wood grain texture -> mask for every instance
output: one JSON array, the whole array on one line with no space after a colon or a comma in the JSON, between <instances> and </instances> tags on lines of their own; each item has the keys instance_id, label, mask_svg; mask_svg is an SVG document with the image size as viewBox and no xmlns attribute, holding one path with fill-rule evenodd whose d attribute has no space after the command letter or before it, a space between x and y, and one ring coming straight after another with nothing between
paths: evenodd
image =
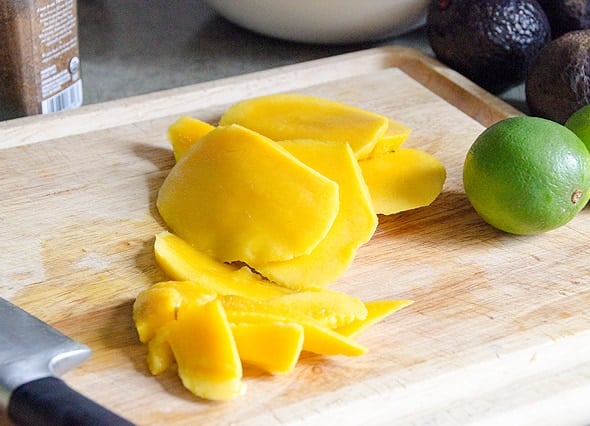
<instances>
[{"instance_id":1,"label":"wood grain texture","mask_svg":"<svg viewBox=\"0 0 590 426\"><path fill-rule=\"evenodd\" d=\"M590 208L586 209L567 226L542 235L530 237L509 236L487 226L470 207L461 184L462 163L469 146L485 126L518 112L429 57L408 48L375 49L83 108L68 113L0 122L0 294L94 349L92 358L63 377L71 386L139 424L333 424L500 424L516 420L518 424L583 424L589 420L584 401L590 397L590 244ZM175 161L165 136L167 126L183 113L215 123L228 104L254 95L288 91L307 93L351 103L386 115L414 129L406 144L433 154L447 166L448 178L441 196L429 207L382 218L374 238L361 249L351 269L332 287L366 300L385 298L412 299L416 302L358 337L370 352L359 358L303 356L294 374L274 377L246 369L247 394L234 402L220 404L200 401L183 388L174 371L152 378L145 364L146 349L138 342L131 318L132 302L139 291L164 278L153 261L153 235L165 228L153 205L159 186Z\"/></svg>"}]
</instances>

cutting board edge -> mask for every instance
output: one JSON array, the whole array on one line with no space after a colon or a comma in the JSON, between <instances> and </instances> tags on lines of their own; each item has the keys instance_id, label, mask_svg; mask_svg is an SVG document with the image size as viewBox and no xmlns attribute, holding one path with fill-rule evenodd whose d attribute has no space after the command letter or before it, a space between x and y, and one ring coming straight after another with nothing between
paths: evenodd
<instances>
[{"instance_id":1,"label":"cutting board edge","mask_svg":"<svg viewBox=\"0 0 590 426\"><path fill-rule=\"evenodd\" d=\"M522 113L432 57L413 48L398 46L387 46L352 52L281 67L174 88L107 102L86 105L78 109L52 114L26 117L0 122L0 149L19 146L87 133L164 117L184 114L200 109L231 102L238 97L243 98L276 92L276 87L281 87L282 91L293 91L310 85L323 83L388 68L398 68L423 85L485 126L512 115L518 115Z\"/></svg>"}]
</instances>

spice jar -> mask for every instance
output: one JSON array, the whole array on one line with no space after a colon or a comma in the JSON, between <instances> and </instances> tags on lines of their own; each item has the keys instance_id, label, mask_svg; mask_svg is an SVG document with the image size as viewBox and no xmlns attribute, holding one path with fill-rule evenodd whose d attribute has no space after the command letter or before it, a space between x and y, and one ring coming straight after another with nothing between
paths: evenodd
<instances>
[{"instance_id":1,"label":"spice jar","mask_svg":"<svg viewBox=\"0 0 590 426\"><path fill-rule=\"evenodd\" d=\"M80 72L78 37L77 9L76 0L0 0L0 119L13 118L26 115L45 114L78 107L82 105L82 83Z\"/></svg>"}]
</instances>

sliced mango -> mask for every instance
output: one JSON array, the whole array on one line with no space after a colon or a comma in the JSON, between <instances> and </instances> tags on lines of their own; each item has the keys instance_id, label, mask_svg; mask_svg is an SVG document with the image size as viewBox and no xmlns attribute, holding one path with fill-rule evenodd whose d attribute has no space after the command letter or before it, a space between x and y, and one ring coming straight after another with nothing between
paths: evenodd
<instances>
[{"instance_id":1,"label":"sliced mango","mask_svg":"<svg viewBox=\"0 0 590 426\"><path fill-rule=\"evenodd\" d=\"M446 169L440 161L427 153L416 149L406 148L364 160L359 162L365 181L369 189L376 213L386 215L429 205L436 199L441 192L446 178Z\"/></svg>"},{"instance_id":2,"label":"sliced mango","mask_svg":"<svg viewBox=\"0 0 590 426\"><path fill-rule=\"evenodd\" d=\"M173 232L198 249L222 261L230 262L239 261L254 264L285 260L310 253L328 233L339 210L338 184L301 162L273 141L241 126L232 125L217 128L201 138L171 170L159 190L157 205L160 215Z\"/></svg>"},{"instance_id":3,"label":"sliced mango","mask_svg":"<svg viewBox=\"0 0 590 426\"><path fill-rule=\"evenodd\" d=\"M311 253L285 261L251 264L257 271L271 280L294 289L301 289L313 286L325 286L332 283L346 271L353 261L358 248L371 238L377 225L377 217L374 211L370 195L357 162L348 144L310 140L280 141L280 145L304 163L313 168L339 185L340 208L330 231Z\"/></svg>"},{"instance_id":4,"label":"sliced mango","mask_svg":"<svg viewBox=\"0 0 590 426\"><path fill-rule=\"evenodd\" d=\"M382 320L393 313L407 306L411 305L414 302L410 300L378 300L365 302L365 304L367 311L367 316L363 319L358 319L344 326L337 328L336 331L341 334L348 337L355 337L372 325Z\"/></svg>"},{"instance_id":5,"label":"sliced mango","mask_svg":"<svg viewBox=\"0 0 590 426\"><path fill-rule=\"evenodd\" d=\"M218 261L195 249L179 237L167 231L163 231L156 236L154 247L156 261L170 279L183 281L187 280L196 282L221 295L237 295L258 300L264 300L291 293L289 289L263 279L260 275L254 273L246 267L239 267Z\"/></svg>"},{"instance_id":6,"label":"sliced mango","mask_svg":"<svg viewBox=\"0 0 590 426\"><path fill-rule=\"evenodd\" d=\"M218 297L216 293L194 283L185 281L169 281L155 284L149 288L139 293L134 303L133 310L133 317L138 334L141 342L145 343L152 339L159 328L167 322L175 320L182 305L188 303L194 303L202 305Z\"/></svg>"},{"instance_id":7,"label":"sliced mango","mask_svg":"<svg viewBox=\"0 0 590 426\"><path fill-rule=\"evenodd\" d=\"M334 331L302 313L274 306L264 302L258 302L235 296L224 296L220 298L230 323L247 323L294 322L300 324L304 330L303 350L323 355L335 355L358 356L367 352L366 348L349 338Z\"/></svg>"},{"instance_id":8,"label":"sliced mango","mask_svg":"<svg viewBox=\"0 0 590 426\"><path fill-rule=\"evenodd\" d=\"M332 329L344 326L352 322L365 320L367 313L367 309L364 303L359 299L342 292L332 291L325 289L319 290L310 290L289 294L268 300L266 304L274 309L274 312L298 312L307 316L313 319L324 326Z\"/></svg>"},{"instance_id":9,"label":"sliced mango","mask_svg":"<svg viewBox=\"0 0 590 426\"><path fill-rule=\"evenodd\" d=\"M385 133L377 142L372 152L370 153L369 157L373 157L397 150L409 136L411 133L411 129L400 123L393 120L388 120L388 127Z\"/></svg>"},{"instance_id":10,"label":"sliced mango","mask_svg":"<svg viewBox=\"0 0 590 426\"><path fill-rule=\"evenodd\" d=\"M231 328L220 301L217 299L202 306L194 304L179 312L178 320L168 323L164 326L169 328L168 340L178 367L178 373L184 386L199 397L212 400L231 400L245 392L245 385L242 381L242 367L236 345L232 335Z\"/></svg>"},{"instance_id":11,"label":"sliced mango","mask_svg":"<svg viewBox=\"0 0 590 426\"><path fill-rule=\"evenodd\" d=\"M388 125L388 119L377 114L352 106L317 97L299 94L275 94L248 99L237 103L228 108L222 116L219 125L239 124L275 140L310 139L349 143L357 159L367 157L373 150L377 142L386 132Z\"/></svg>"},{"instance_id":12,"label":"sliced mango","mask_svg":"<svg viewBox=\"0 0 590 426\"><path fill-rule=\"evenodd\" d=\"M299 358L303 346L304 336L304 331L302 326L296 323L274 322L267 322L263 323L242 323L232 324L232 333L235 340L240 358L243 362L257 367L272 374L284 374L293 370Z\"/></svg>"},{"instance_id":13,"label":"sliced mango","mask_svg":"<svg viewBox=\"0 0 590 426\"><path fill-rule=\"evenodd\" d=\"M175 159L177 162L181 158L192 145L206 134L213 130L215 127L208 123L188 116L182 116L171 125L168 127L168 138L172 146Z\"/></svg>"}]
</instances>

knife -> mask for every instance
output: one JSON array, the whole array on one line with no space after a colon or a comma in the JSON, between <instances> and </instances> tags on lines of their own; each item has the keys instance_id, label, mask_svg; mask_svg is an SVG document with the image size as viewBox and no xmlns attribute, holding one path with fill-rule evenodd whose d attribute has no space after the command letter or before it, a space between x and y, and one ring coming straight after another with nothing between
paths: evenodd
<instances>
[{"instance_id":1,"label":"knife","mask_svg":"<svg viewBox=\"0 0 590 426\"><path fill-rule=\"evenodd\" d=\"M117 425L133 425L131 423L75 391L57 377L75 367L91 356L91 349L69 338L47 324L4 299L0 297L0 408L15 425L48 425L92 425L96 426Z\"/></svg>"}]
</instances>

